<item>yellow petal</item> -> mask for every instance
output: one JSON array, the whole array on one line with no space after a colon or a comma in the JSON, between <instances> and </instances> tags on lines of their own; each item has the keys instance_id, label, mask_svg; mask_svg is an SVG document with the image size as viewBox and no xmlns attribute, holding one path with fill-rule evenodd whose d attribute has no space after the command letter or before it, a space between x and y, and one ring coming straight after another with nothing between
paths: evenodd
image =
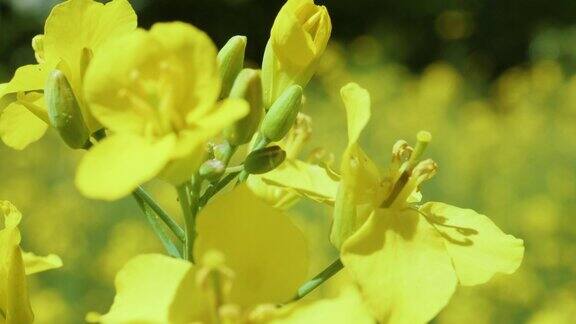
<instances>
[{"instance_id":1,"label":"yellow petal","mask_svg":"<svg viewBox=\"0 0 576 324\"><path fill-rule=\"evenodd\" d=\"M83 78L86 67L91 57L99 55L101 45L112 39L127 34L136 28L137 20L136 15L128 1L124 0L114 0L105 4L91 0L69 0L54 6L45 24L45 33L43 39L43 46L45 63L42 64L48 72L57 67L61 68L63 63L67 66L63 71L66 75L80 104L81 110L87 127L92 131L99 129L100 125L94 118L85 103L85 98L83 90Z\"/></svg>"},{"instance_id":2,"label":"yellow petal","mask_svg":"<svg viewBox=\"0 0 576 324\"><path fill-rule=\"evenodd\" d=\"M169 23L157 23L152 26L150 33L154 38L166 48L167 52L171 54L180 63L180 67L186 80L182 80L182 84L186 86L177 94L180 98L181 105L178 108L182 110L182 115L187 115L188 112L192 112L196 116L200 116L214 108L214 104L218 98L220 91L221 85L217 62L217 48L209 37L204 32L189 24L178 22L173 22Z\"/></svg>"},{"instance_id":3,"label":"yellow petal","mask_svg":"<svg viewBox=\"0 0 576 324\"><path fill-rule=\"evenodd\" d=\"M315 45L313 40L307 33L298 20L293 10L300 6L314 6L312 1L307 1L303 4L300 0L298 5L293 1L288 1L286 5L280 10L276 18L271 31L271 43L275 52L280 59L281 64L294 71L305 67L310 64L315 57Z\"/></svg>"},{"instance_id":4,"label":"yellow petal","mask_svg":"<svg viewBox=\"0 0 576 324\"><path fill-rule=\"evenodd\" d=\"M338 190L333 217L334 221L332 226L331 239L332 243L338 248L342 245L344 241L362 225L372 210L380 205L381 196L381 176L379 170L373 162L364 152L357 143L362 132L370 118L370 97L368 92L356 84L350 83L341 89L341 95L346 109L348 126L348 135L349 141L348 146L343 155L341 165L341 180Z\"/></svg>"},{"instance_id":5,"label":"yellow petal","mask_svg":"<svg viewBox=\"0 0 576 324\"><path fill-rule=\"evenodd\" d=\"M143 30L137 30L122 37L111 40L101 48L100 54L95 56L91 62L86 73L84 84L87 101L91 104L90 108L96 119L109 129L115 132L134 132L143 134L151 121L156 118L157 111L137 105L131 98L137 97L142 91L138 78L158 78L159 72L155 64L162 61L164 53L161 45Z\"/></svg>"},{"instance_id":6,"label":"yellow petal","mask_svg":"<svg viewBox=\"0 0 576 324\"><path fill-rule=\"evenodd\" d=\"M192 112L187 116L187 123L192 126L201 129L204 133L204 137L209 138L213 137L221 132L225 127L247 115L249 111L249 105L244 99L225 99L217 104L211 112L201 117Z\"/></svg>"},{"instance_id":7,"label":"yellow petal","mask_svg":"<svg viewBox=\"0 0 576 324\"><path fill-rule=\"evenodd\" d=\"M191 263L161 255L151 254L138 256L129 261L117 275L115 280L116 296L109 312L98 319L101 323L125 324L132 323L179 323L183 324L202 319L205 303L196 284L196 272Z\"/></svg>"},{"instance_id":8,"label":"yellow petal","mask_svg":"<svg viewBox=\"0 0 576 324\"><path fill-rule=\"evenodd\" d=\"M338 185L338 180L325 168L298 160L287 160L277 168L272 171L259 176L265 183L283 188L322 203L333 204L335 199Z\"/></svg>"},{"instance_id":9,"label":"yellow petal","mask_svg":"<svg viewBox=\"0 0 576 324\"><path fill-rule=\"evenodd\" d=\"M371 113L370 109L371 103L370 95L367 90L363 89L357 84L353 83L349 83L341 89L341 97L344 103L346 109L348 129L348 136L349 146L357 143L362 132L370 119Z\"/></svg>"},{"instance_id":10,"label":"yellow petal","mask_svg":"<svg viewBox=\"0 0 576 324\"><path fill-rule=\"evenodd\" d=\"M258 176L252 175L246 179L246 183L248 187L253 193L261 199L275 208L287 210L295 204L299 200L299 196L292 191L279 186L267 184Z\"/></svg>"},{"instance_id":11,"label":"yellow petal","mask_svg":"<svg viewBox=\"0 0 576 324\"><path fill-rule=\"evenodd\" d=\"M179 136L171 155L171 160L163 171L161 177L165 180L177 186L187 180L196 172L203 161L206 153L206 143L211 139L218 135L224 128L247 114L249 108L247 102L241 99L228 99L223 101L210 113L197 120L192 120L190 128L180 132Z\"/></svg>"},{"instance_id":12,"label":"yellow petal","mask_svg":"<svg viewBox=\"0 0 576 324\"><path fill-rule=\"evenodd\" d=\"M342 245L342 261L354 280L358 284L364 300L378 320L385 323L424 323L430 321L448 302L456 288L457 278L440 234L417 212L412 210L398 211L387 209L380 209L371 215L366 223Z\"/></svg>"},{"instance_id":13,"label":"yellow petal","mask_svg":"<svg viewBox=\"0 0 576 324\"><path fill-rule=\"evenodd\" d=\"M82 51L87 48L97 55L101 45L108 40L130 32L136 28L137 20L135 13L127 0L114 0L104 4L91 0L69 0L54 6L46 21L43 42L45 59L53 69L62 59L68 64L70 71L69 80L75 89L80 89L81 63Z\"/></svg>"},{"instance_id":14,"label":"yellow petal","mask_svg":"<svg viewBox=\"0 0 576 324\"><path fill-rule=\"evenodd\" d=\"M371 324L375 322L371 314L364 304L360 295L357 289L352 287L345 287L338 297L332 299L328 299L311 302L300 301L286 306L280 309L274 314L271 317L267 323L276 324L301 324L316 323L347 324L351 323L360 324Z\"/></svg>"},{"instance_id":15,"label":"yellow petal","mask_svg":"<svg viewBox=\"0 0 576 324\"><path fill-rule=\"evenodd\" d=\"M15 102L10 104L1 112L0 119L0 137L4 143L8 146L18 150L22 150L30 144L40 139L45 133L48 128L48 124L47 124L31 112L25 107L18 103Z\"/></svg>"},{"instance_id":16,"label":"yellow petal","mask_svg":"<svg viewBox=\"0 0 576 324\"><path fill-rule=\"evenodd\" d=\"M39 65L25 65L17 69L11 81L5 84L0 89L0 98L4 97L5 95L13 93L30 91L43 89L46 81L47 75L47 71Z\"/></svg>"},{"instance_id":17,"label":"yellow petal","mask_svg":"<svg viewBox=\"0 0 576 324\"><path fill-rule=\"evenodd\" d=\"M125 134L117 134L106 138L85 154L78 167L76 178L76 186L86 196L92 198L110 200L118 199L129 194L138 186L158 175L169 159L175 141L173 136L167 136L157 142L152 143L137 136Z\"/></svg>"},{"instance_id":18,"label":"yellow petal","mask_svg":"<svg viewBox=\"0 0 576 324\"><path fill-rule=\"evenodd\" d=\"M201 213L197 223L199 235L194 255L201 255L212 249L220 251L226 256L227 265L236 273L230 299L234 303L247 307L262 303L283 303L292 298L299 285L307 279L308 261L308 252L304 236L285 214L261 201L243 185L214 199Z\"/></svg>"},{"instance_id":19,"label":"yellow petal","mask_svg":"<svg viewBox=\"0 0 576 324\"><path fill-rule=\"evenodd\" d=\"M52 254L42 257L29 252L27 253L23 253L23 257L26 275L29 275L45 271L62 267L62 260L57 256Z\"/></svg>"},{"instance_id":20,"label":"yellow petal","mask_svg":"<svg viewBox=\"0 0 576 324\"><path fill-rule=\"evenodd\" d=\"M28 297L24 266L21 251L19 246L20 240L20 234L17 226L20 222L22 216L18 210L10 203L6 201L0 201L0 215L4 220L5 229L0 230L0 311L2 312L7 323L21 323L25 324L33 322L33 316Z\"/></svg>"},{"instance_id":21,"label":"yellow petal","mask_svg":"<svg viewBox=\"0 0 576 324\"><path fill-rule=\"evenodd\" d=\"M494 274L499 273L511 274L519 267L523 259L524 249L523 241L501 231L489 218L470 209L464 209L438 202L432 202L424 204L420 209L442 235L448 252L452 259L459 281L463 285L475 285L487 282Z\"/></svg>"},{"instance_id":22,"label":"yellow petal","mask_svg":"<svg viewBox=\"0 0 576 324\"><path fill-rule=\"evenodd\" d=\"M3 279L1 274L0 278L6 285L6 302L4 311L6 319L6 323L21 323L23 324L32 323L34 317L30 306L22 256L20 248L16 243L7 247L8 251L5 259L8 263L8 267L6 276Z\"/></svg>"}]
</instances>

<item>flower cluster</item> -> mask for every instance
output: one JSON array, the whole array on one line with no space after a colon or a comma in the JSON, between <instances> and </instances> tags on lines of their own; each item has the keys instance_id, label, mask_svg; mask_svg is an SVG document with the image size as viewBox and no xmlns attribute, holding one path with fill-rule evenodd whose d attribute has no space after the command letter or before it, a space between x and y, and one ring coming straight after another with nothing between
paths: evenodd
<instances>
[{"instance_id":1,"label":"flower cluster","mask_svg":"<svg viewBox=\"0 0 576 324\"><path fill-rule=\"evenodd\" d=\"M38 63L19 68L10 82L0 85L0 98L5 105L0 116L0 137L9 146L20 150L41 137L49 126L55 129L69 148L86 150L76 172L76 187L88 198L116 200L132 194L168 253L136 256L116 276L117 295L107 314L89 313L87 321L106 323L316 323L423 323L432 320L448 303L458 284L466 286L485 283L496 273L513 273L523 260L523 241L503 232L483 214L437 202L422 203L422 184L433 177L439 166L432 160L423 158L432 135L425 131L418 133L415 147L402 140L394 144L390 166L382 173L358 144L371 115L371 94L354 82L340 89L348 124L348 143L336 168L331 154L316 149L307 160L299 158L312 132L311 118L304 114L306 86L316 71L329 40L332 26L328 10L310 0L287 0L274 21L260 70L244 68L244 52L249 40L235 35L219 51L204 31L184 22L157 23L148 30L137 28L136 15L127 0L114 0L104 4L91 0L68 0L54 7L41 34L31 41ZM0 313L8 323L32 322L23 274L60 266L58 257L40 258L21 254L17 227L20 217L11 204L1 207L6 219L0 242L6 286L0 289ZM306 238L286 213L302 197L334 208L330 240L339 253L339 258L311 281L306 282L310 260ZM142 186L152 179L162 179L176 188L183 218L182 225L169 215ZM348 275L337 298L316 301L302 298L339 271Z\"/></svg>"}]
</instances>

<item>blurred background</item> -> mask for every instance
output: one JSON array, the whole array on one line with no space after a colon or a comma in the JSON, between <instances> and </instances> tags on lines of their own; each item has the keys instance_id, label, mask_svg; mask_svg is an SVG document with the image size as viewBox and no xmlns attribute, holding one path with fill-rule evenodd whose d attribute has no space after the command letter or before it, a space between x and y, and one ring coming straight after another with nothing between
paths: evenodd
<instances>
[{"instance_id":1,"label":"blurred background","mask_svg":"<svg viewBox=\"0 0 576 324\"><path fill-rule=\"evenodd\" d=\"M346 141L341 131L345 120L338 92L346 82L355 81L370 90L373 98L373 119L363 137L364 148L384 168L389 159L392 145L398 138L413 141L417 131L424 129L433 133L433 142L427 154L441 166L438 175L424 186L425 200L436 200L474 209L492 218L504 231L524 239L527 251L522 268L514 275L497 277L484 287L461 288L446 309L435 319L435 323L460 323L469 319L477 323L572 323L576 317L576 226L572 223L576 202L576 21L576 2L568 0L468 0L395 1L381 0L324 1L333 19L333 40L324 57L318 73L306 91L307 99L306 113L313 117L314 134L309 148L323 147L339 156ZM113 298L113 276L128 259L137 254L162 250L132 199L110 203L86 200L74 189L73 176L80 153L71 151L52 133L20 153L0 145L0 199L10 200L24 212L23 243L26 250L61 255L66 267L31 277L32 299L38 323L81 323L88 310L106 311ZM141 26L148 27L157 21L184 20L206 30L219 46L236 33L248 36L248 65L259 65L272 22L283 1L277 0L133 0ZM0 0L0 82L8 81L17 66L35 62L29 40L42 31L43 22L56 0ZM311 276L330 262L334 252L327 243L330 210L301 201L293 211L293 216L310 238L310 251L316 256ZM175 193L163 183L151 183L150 188L170 210L176 213ZM330 284L323 292L329 294Z\"/></svg>"}]
</instances>

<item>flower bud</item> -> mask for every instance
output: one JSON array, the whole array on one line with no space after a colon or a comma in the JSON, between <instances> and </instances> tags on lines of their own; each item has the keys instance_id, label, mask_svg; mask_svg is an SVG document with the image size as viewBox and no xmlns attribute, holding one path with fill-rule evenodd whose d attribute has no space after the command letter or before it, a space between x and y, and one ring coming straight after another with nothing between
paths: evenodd
<instances>
[{"instance_id":1,"label":"flower bud","mask_svg":"<svg viewBox=\"0 0 576 324\"><path fill-rule=\"evenodd\" d=\"M89 139L90 133L85 124L78 102L66 77L60 70L55 70L49 75L45 90L45 97L48 114L51 125L58 130L61 137L68 146L74 149L83 148L87 143Z\"/></svg>"},{"instance_id":2,"label":"flower bud","mask_svg":"<svg viewBox=\"0 0 576 324\"><path fill-rule=\"evenodd\" d=\"M263 115L262 98L262 93L260 71L251 69L244 69L239 74L235 81L230 93L230 98L244 99L249 103L250 109L247 115L224 130L224 137L233 145L238 146L249 142L254 134L257 130Z\"/></svg>"},{"instance_id":3,"label":"flower bud","mask_svg":"<svg viewBox=\"0 0 576 324\"><path fill-rule=\"evenodd\" d=\"M325 50L331 34L332 27L330 17L325 6L316 6L313 0L288 0L279 12L272 27L269 41L266 48L262 65L263 73L264 104L267 109L285 89L292 84L297 84L304 88L316 70L320 58Z\"/></svg>"},{"instance_id":4,"label":"flower bud","mask_svg":"<svg viewBox=\"0 0 576 324\"><path fill-rule=\"evenodd\" d=\"M270 108L263 120L261 128L261 132L264 137L270 141L277 141L282 139L288 132L294 123L301 107L303 94L302 87L294 85L286 89L283 93Z\"/></svg>"},{"instance_id":5,"label":"flower bud","mask_svg":"<svg viewBox=\"0 0 576 324\"><path fill-rule=\"evenodd\" d=\"M218 180L225 172L226 166L222 161L215 159L205 161L200 167L199 170L199 175L204 178L211 182Z\"/></svg>"},{"instance_id":6,"label":"flower bud","mask_svg":"<svg viewBox=\"0 0 576 324\"><path fill-rule=\"evenodd\" d=\"M274 169L280 165L284 161L286 157L286 152L282 150L279 146L270 146L272 147L267 147L251 152L247 157L244 163L244 170L249 174L261 174L266 173Z\"/></svg>"},{"instance_id":7,"label":"flower bud","mask_svg":"<svg viewBox=\"0 0 576 324\"><path fill-rule=\"evenodd\" d=\"M226 165L227 165L230 159L234 153L236 149L232 147L228 141L224 141L224 142L213 146L212 148L212 152L214 156L214 158L221 161Z\"/></svg>"},{"instance_id":8,"label":"flower bud","mask_svg":"<svg viewBox=\"0 0 576 324\"><path fill-rule=\"evenodd\" d=\"M246 44L248 39L244 36L234 36L229 40L219 52L217 57L222 84L220 98L227 98L237 76L243 68Z\"/></svg>"}]
</instances>

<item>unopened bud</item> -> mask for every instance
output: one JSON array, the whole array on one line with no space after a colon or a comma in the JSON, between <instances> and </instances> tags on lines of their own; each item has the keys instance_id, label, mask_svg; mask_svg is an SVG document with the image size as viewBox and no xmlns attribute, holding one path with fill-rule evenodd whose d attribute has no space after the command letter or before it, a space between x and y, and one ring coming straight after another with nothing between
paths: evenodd
<instances>
[{"instance_id":1,"label":"unopened bud","mask_svg":"<svg viewBox=\"0 0 576 324\"><path fill-rule=\"evenodd\" d=\"M244 99L249 103L250 109L247 115L224 130L224 135L230 144L238 146L249 142L254 134L257 130L263 115L262 96L262 88L260 75L260 71L251 69L243 69L238 75L230 92L230 98Z\"/></svg>"},{"instance_id":2,"label":"unopened bud","mask_svg":"<svg viewBox=\"0 0 576 324\"><path fill-rule=\"evenodd\" d=\"M66 77L60 70L54 70L49 76L46 86L45 93L45 98L50 122L53 127L57 129L61 137L68 146L74 149L83 148L87 143L89 139L90 133L85 124L78 102Z\"/></svg>"},{"instance_id":3,"label":"unopened bud","mask_svg":"<svg viewBox=\"0 0 576 324\"><path fill-rule=\"evenodd\" d=\"M219 52L217 57L222 84L221 93L220 97L224 98L228 97L237 76L243 68L244 62L245 50L247 42L247 38L244 36L234 36L229 40Z\"/></svg>"},{"instance_id":4,"label":"unopened bud","mask_svg":"<svg viewBox=\"0 0 576 324\"><path fill-rule=\"evenodd\" d=\"M227 165L235 150L235 149L228 141L224 141L224 142L213 146L212 149L212 153L215 159L222 161L225 165Z\"/></svg>"},{"instance_id":5,"label":"unopened bud","mask_svg":"<svg viewBox=\"0 0 576 324\"><path fill-rule=\"evenodd\" d=\"M252 174L261 174L266 173L274 169L280 165L284 161L286 157L286 152L282 150L279 146L270 146L272 147L267 147L251 152L247 157L244 164L244 169L247 173Z\"/></svg>"},{"instance_id":6,"label":"unopened bud","mask_svg":"<svg viewBox=\"0 0 576 324\"><path fill-rule=\"evenodd\" d=\"M226 166L222 161L215 159L205 161L200 167L199 170L199 175L204 178L211 182L218 180L225 172Z\"/></svg>"},{"instance_id":7,"label":"unopened bud","mask_svg":"<svg viewBox=\"0 0 576 324\"><path fill-rule=\"evenodd\" d=\"M302 104L303 93L302 86L294 85L286 89L278 99L273 104L265 116L261 128L261 132L269 141L279 141L286 135L294 123Z\"/></svg>"}]
</instances>

